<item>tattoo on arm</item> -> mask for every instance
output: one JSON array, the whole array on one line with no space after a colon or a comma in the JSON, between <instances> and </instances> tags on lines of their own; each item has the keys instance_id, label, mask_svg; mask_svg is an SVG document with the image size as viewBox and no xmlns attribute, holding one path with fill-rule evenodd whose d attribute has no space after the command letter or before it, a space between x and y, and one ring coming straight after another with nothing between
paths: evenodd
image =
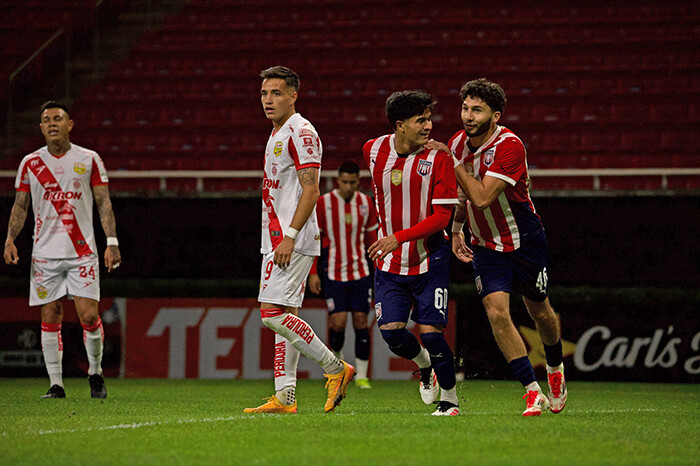
<instances>
[{"instance_id":1,"label":"tattoo on arm","mask_svg":"<svg viewBox=\"0 0 700 466\"><path fill-rule=\"evenodd\" d=\"M19 191L16 194L15 201L11 211L8 227L7 241L14 241L21 231L26 220L30 200L30 196L29 192Z\"/></svg>"},{"instance_id":2,"label":"tattoo on arm","mask_svg":"<svg viewBox=\"0 0 700 466\"><path fill-rule=\"evenodd\" d=\"M93 193L104 232L107 237L116 237L116 222L111 202L107 185L101 185L93 187Z\"/></svg>"},{"instance_id":3,"label":"tattoo on arm","mask_svg":"<svg viewBox=\"0 0 700 466\"><path fill-rule=\"evenodd\" d=\"M463 223L466 221L467 217L466 207L466 203L468 199L466 195L462 189L458 186L458 192L459 204L456 206L454 218L455 221Z\"/></svg>"},{"instance_id":4,"label":"tattoo on arm","mask_svg":"<svg viewBox=\"0 0 700 466\"><path fill-rule=\"evenodd\" d=\"M302 186L307 185L313 185L318 183L318 169L314 168L304 168L297 171L298 179Z\"/></svg>"}]
</instances>

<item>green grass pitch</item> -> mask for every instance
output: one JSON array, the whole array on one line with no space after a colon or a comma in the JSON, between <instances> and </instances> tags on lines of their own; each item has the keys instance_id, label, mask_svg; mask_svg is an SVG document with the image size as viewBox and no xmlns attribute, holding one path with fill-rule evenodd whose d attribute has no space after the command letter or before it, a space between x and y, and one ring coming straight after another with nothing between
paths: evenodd
<instances>
[{"instance_id":1,"label":"green grass pitch","mask_svg":"<svg viewBox=\"0 0 700 466\"><path fill-rule=\"evenodd\" d=\"M42 401L40 397L48 388L48 379L0 379L0 464L149 464L380 464L384 465L521 464L700 464L700 385L581 382L569 381L569 404L561 414L546 413L537 418L523 418L524 400L518 383L507 381L465 381L458 384L462 415L457 417L431 417L433 408L421 402L416 381L374 381L372 390L360 390L351 384L347 397L334 413L322 413L326 394L323 381L300 380L297 390L299 413L295 415L243 415L242 408L259 405L273 390L271 381L204 380L106 380L109 394L107 400L91 400L87 379L66 379L67 399Z\"/></svg>"}]
</instances>

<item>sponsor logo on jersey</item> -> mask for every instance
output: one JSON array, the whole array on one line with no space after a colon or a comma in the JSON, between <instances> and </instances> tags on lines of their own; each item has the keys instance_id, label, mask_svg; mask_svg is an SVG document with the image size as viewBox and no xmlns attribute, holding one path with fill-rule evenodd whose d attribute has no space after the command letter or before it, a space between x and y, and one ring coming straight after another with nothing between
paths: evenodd
<instances>
[{"instance_id":1,"label":"sponsor logo on jersey","mask_svg":"<svg viewBox=\"0 0 700 466\"><path fill-rule=\"evenodd\" d=\"M36 292L37 290L37 295L40 299L44 299L46 298L48 293L47 289L43 286L38 286Z\"/></svg>"},{"instance_id":2,"label":"sponsor logo on jersey","mask_svg":"<svg viewBox=\"0 0 700 466\"><path fill-rule=\"evenodd\" d=\"M85 174L86 172L86 165L83 163L74 163L74 172L80 174Z\"/></svg>"},{"instance_id":3,"label":"sponsor logo on jersey","mask_svg":"<svg viewBox=\"0 0 700 466\"><path fill-rule=\"evenodd\" d=\"M273 150L273 154L277 157L281 155L282 153L283 148L283 144L281 141L277 141L275 145Z\"/></svg>"},{"instance_id":4,"label":"sponsor logo on jersey","mask_svg":"<svg viewBox=\"0 0 700 466\"><path fill-rule=\"evenodd\" d=\"M65 191L46 191L43 196L43 200L55 201L64 200L69 200L73 199L80 200L83 194L82 192Z\"/></svg>"},{"instance_id":5,"label":"sponsor logo on jersey","mask_svg":"<svg viewBox=\"0 0 700 466\"><path fill-rule=\"evenodd\" d=\"M418 163L417 171L420 175L425 176L430 174L432 166L432 162L431 162L427 160L419 160L419 165Z\"/></svg>"},{"instance_id":6,"label":"sponsor logo on jersey","mask_svg":"<svg viewBox=\"0 0 700 466\"><path fill-rule=\"evenodd\" d=\"M402 181L402 170L398 169L393 169L391 172L391 182L396 186L400 185Z\"/></svg>"},{"instance_id":7,"label":"sponsor logo on jersey","mask_svg":"<svg viewBox=\"0 0 700 466\"><path fill-rule=\"evenodd\" d=\"M281 232L276 230L270 230L270 235L273 237L277 237L281 236Z\"/></svg>"},{"instance_id":8,"label":"sponsor logo on jersey","mask_svg":"<svg viewBox=\"0 0 700 466\"><path fill-rule=\"evenodd\" d=\"M64 167L59 166L54 169L54 173L57 175L63 175L65 172L63 168Z\"/></svg>"},{"instance_id":9,"label":"sponsor logo on jersey","mask_svg":"<svg viewBox=\"0 0 700 466\"><path fill-rule=\"evenodd\" d=\"M74 179L73 184L74 188L76 189L80 189L82 186L82 184L80 180L78 179Z\"/></svg>"},{"instance_id":10,"label":"sponsor logo on jersey","mask_svg":"<svg viewBox=\"0 0 700 466\"><path fill-rule=\"evenodd\" d=\"M490 166L493 162L494 160L495 148L491 148L486 151L483 156L483 161L486 166Z\"/></svg>"},{"instance_id":11,"label":"sponsor logo on jersey","mask_svg":"<svg viewBox=\"0 0 700 466\"><path fill-rule=\"evenodd\" d=\"M39 160L37 159L33 159L30 163L30 164L32 167L36 167L39 163Z\"/></svg>"},{"instance_id":12,"label":"sponsor logo on jersey","mask_svg":"<svg viewBox=\"0 0 700 466\"><path fill-rule=\"evenodd\" d=\"M280 180L278 179L272 180L274 179L265 178L263 181L263 189L279 189L280 184Z\"/></svg>"}]
</instances>

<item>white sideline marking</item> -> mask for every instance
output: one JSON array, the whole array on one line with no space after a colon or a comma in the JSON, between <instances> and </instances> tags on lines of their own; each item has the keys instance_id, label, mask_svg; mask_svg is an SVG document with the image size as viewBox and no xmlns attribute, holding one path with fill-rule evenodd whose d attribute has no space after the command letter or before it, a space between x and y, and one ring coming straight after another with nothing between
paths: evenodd
<instances>
[{"instance_id":1,"label":"white sideline marking","mask_svg":"<svg viewBox=\"0 0 700 466\"><path fill-rule=\"evenodd\" d=\"M106 426L101 426L71 429L40 430L33 432L26 432L25 435L47 435L69 433L78 433L96 431L131 429L135 429L145 427L173 424L184 424L199 423L220 422L244 419L250 419L250 416L232 416L228 417L211 418L195 419L185 419L174 421L160 421L144 422Z\"/></svg>"},{"instance_id":2,"label":"white sideline marking","mask_svg":"<svg viewBox=\"0 0 700 466\"><path fill-rule=\"evenodd\" d=\"M106 426L101 426L71 429L63 429L43 430L26 432L18 435L49 435L71 433L79 433L97 431L136 429L146 427L175 424L186 424L201 423L220 422L259 418L261 416L230 416L226 417L195 419L185 419L174 421L160 421L144 422ZM659 410L655 408L646 408L644 409L611 409L589 410L569 410L568 412L572 414L607 414L643 412L655 412ZM503 414L503 412L490 411L488 412L475 412L463 411L462 415L466 416ZM0 436L7 436L8 432L2 432Z\"/></svg>"}]
</instances>

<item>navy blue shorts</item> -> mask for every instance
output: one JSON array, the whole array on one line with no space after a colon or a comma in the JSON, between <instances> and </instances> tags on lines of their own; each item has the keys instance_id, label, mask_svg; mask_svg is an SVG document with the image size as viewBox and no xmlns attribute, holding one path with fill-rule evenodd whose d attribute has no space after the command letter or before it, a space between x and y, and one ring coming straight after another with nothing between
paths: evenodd
<instances>
[{"instance_id":1,"label":"navy blue shorts","mask_svg":"<svg viewBox=\"0 0 700 466\"><path fill-rule=\"evenodd\" d=\"M368 276L361 279L345 282L326 279L323 284L324 286L324 294L326 298L327 306L329 313L358 311L366 313L369 313L372 296L371 283L371 278Z\"/></svg>"},{"instance_id":2,"label":"navy blue shorts","mask_svg":"<svg viewBox=\"0 0 700 466\"><path fill-rule=\"evenodd\" d=\"M528 238L517 250L510 252L500 252L472 244L474 254L473 263L477 291L482 298L494 292L502 291L510 293L517 292L533 301L542 302L547 298L547 262L548 246L545 231L541 231Z\"/></svg>"},{"instance_id":3,"label":"navy blue shorts","mask_svg":"<svg viewBox=\"0 0 700 466\"><path fill-rule=\"evenodd\" d=\"M443 242L436 251L430 255L429 270L425 273L417 275L401 275L375 270L375 308L378 326L393 322L407 322L410 317L414 322L425 325L440 326L446 326L448 321L448 295L450 258L451 252L449 243Z\"/></svg>"}]
</instances>

